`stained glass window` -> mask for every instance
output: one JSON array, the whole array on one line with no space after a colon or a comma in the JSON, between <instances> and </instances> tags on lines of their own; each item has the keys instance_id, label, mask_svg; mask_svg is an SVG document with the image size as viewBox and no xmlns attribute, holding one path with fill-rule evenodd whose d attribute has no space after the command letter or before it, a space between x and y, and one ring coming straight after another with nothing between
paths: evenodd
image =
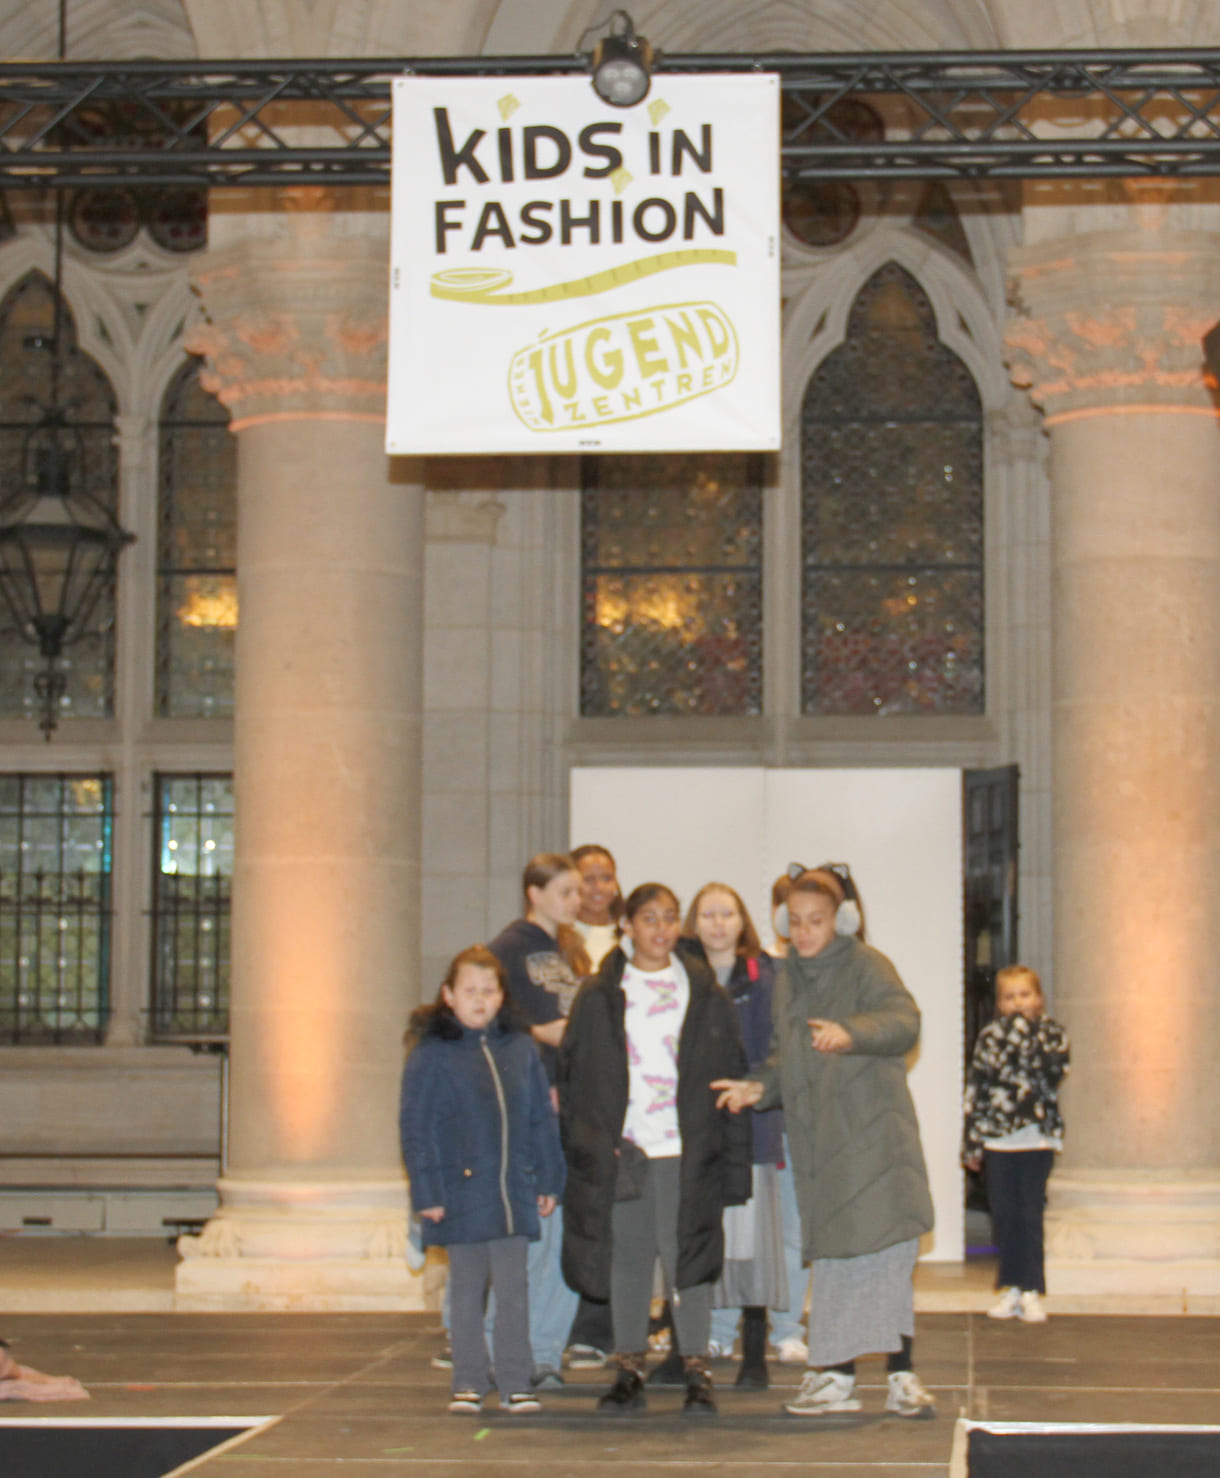
<instances>
[{"instance_id":1,"label":"stained glass window","mask_svg":"<svg viewBox=\"0 0 1220 1478\"><path fill-rule=\"evenodd\" d=\"M159 715L166 717L215 717L232 715L233 707L233 654L238 615L236 575L236 443L228 428L228 413L200 382L201 361L192 358L180 371L165 394L160 424L160 481L158 554L156 703Z\"/></svg>"},{"instance_id":2,"label":"stained glass window","mask_svg":"<svg viewBox=\"0 0 1220 1478\"><path fill-rule=\"evenodd\" d=\"M153 916L154 970L152 1035L156 1039L204 1039L224 1036L228 1030L230 947L229 923L234 850L232 776L211 774L159 775L155 777L156 800Z\"/></svg>"},{"instance_id":3,"label":"stained glass window","mask_svg":"<svg viewBox=\"0 0 1220 1478\"><path fill-rule=\"evenodd\" d=\"M762 686L761 528L763 463L761 457L719 454L637 455L585 459L582 505L582 564L583 596L581 710L585 716L746 715L761 712Z\"/></svg>"},{"instance_id":4,"label":"stained glass window","mask_svg":"<svg viewBox=\"0 0 1220 1478\"><path fill-rule=\"evenodd\" d=\"M0 302L0 485L11 488L21 480L23 449L27 432L51 403L53 303L51 283L38 272L30 272ZM80 436L81 457L73 473L87 491L114 511L118 505L118 460L114 440L115 394L100 367L78 347L74 320L64 305L59 402L70 425ZM68 684L61 700L61 717L109 717L114 711L114 595L101 599L92 619L92 629L68 647L59 663ZM21 639L5 607L0 610L0 716L35 716L41 711L33 680L43 663L36 646Z\"/></svg>"},{"instance_id":5,"label":"stained glass window","mask_svg":"<svg viewBox=\"0 0 1220 1478\"><path fill-rule=\"evenodd\" d=\"M932 307L913 277L891 261L867 283L853 304L846 341L828 356L809 382L802 413L802 711L811 714L969 714L983 711L983 539L981 403L975 381L961 360L938 339Z\"/></svg>"},{"instance_id":6,"label":"stained glass window","mask_svg":"<svg viewBox=\"0 0 1220 1478\"><path fill-rule=\"evenodd\" d=\"M101 1041L107 1019L111 903L112 781L103 774L71 775L0 774L0 1041L11 1043L85 1043Z\"/></svg>"}]
</instances>

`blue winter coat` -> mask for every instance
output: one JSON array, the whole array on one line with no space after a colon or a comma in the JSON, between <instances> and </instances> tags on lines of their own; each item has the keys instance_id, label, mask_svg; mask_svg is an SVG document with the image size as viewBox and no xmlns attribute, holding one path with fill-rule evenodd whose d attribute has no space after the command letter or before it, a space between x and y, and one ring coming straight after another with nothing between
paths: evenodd
<instances>
[{"instance_id":1,"label":"blue winter coat","mask_svg":"<svg viewBox=\"0 0 1220 1478\"><path fill-rule=\"evenodd\" d=\"M482 1031L465 1029L450 1016L437 1014L409 1056L403 1074L400 1113L401 1142L415 1211L443 1205L446 1214L440 1222L422 1221L424 1246L497 1240L516 1235L538 1240L541 1231L536 1199L542 1195L561 1196L566 1176L557 1122L540 1056L531 1037L498 1021Z\"/></svg>"}]
</instances>

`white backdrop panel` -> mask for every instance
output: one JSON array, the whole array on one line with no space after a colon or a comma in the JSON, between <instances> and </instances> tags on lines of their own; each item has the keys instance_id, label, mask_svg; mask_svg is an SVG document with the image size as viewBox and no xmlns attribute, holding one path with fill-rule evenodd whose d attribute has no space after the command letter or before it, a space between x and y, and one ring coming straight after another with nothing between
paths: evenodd
<instances>
[{"instance_id":1,"label":"white backdrop panel","mask_svg":"<svg viewBox=\"0 0 1220 1478\"><path fill-rule=\"evenodd\" d=\"M728 882L743 895L764 940L768 940L770 881L791 862L849 861L864 901L870 941L891 958L923 1011L922 1041L910 1078L930 1173L938 1226L923 1254L931 1260L961 1260L964 1246L963 1188L959 1164L962 1036L961 775L957 769L846 770L615 767L575 769L571 781L571 844L597 841L615 854L624 893L639 882L656 878L676 888L684 908L700 885L712 879Z\"/></svg>"}]
</instances>

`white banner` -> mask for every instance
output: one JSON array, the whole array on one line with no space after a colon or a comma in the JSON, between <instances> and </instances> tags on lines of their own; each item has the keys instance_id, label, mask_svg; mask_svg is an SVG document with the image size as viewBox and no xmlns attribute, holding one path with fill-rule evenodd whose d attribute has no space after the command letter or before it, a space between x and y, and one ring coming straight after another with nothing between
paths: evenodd
<instances>
[{"instance_id":1,"label":"white banner","mask_svg":"<svg viewBox=\"0 0 1220 1478\"><path fill-rule=\"evenodd\" d=\"M660 76L645 102L625 110L602 104L587 77L399 78L393 92L392 239L387 450L390 454L770 450L780 446L779 83L773 74Z\"/></svg>"}]
</instances>

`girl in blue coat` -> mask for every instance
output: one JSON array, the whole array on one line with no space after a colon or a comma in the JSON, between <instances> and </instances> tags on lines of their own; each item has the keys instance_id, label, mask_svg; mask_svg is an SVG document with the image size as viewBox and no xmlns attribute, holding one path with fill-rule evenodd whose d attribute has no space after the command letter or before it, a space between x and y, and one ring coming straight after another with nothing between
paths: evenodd
<instances>
[{"instance_id":1,"label":"girl in blue coat","mask_svg":"<svg viewBox=\"0 0 1220 1478\"><path fill-rule=\"evenodd\" d=\"M540 1406L530 1387L531 1373L526 1264L527 1243L540 1237L540 1218L551 1215L564 1186L564 1167L557 1122L540 1056L525 1023L517 1021L508 1008L502 967L492 952L478 945L460 952L450 965L436 1002L413 1013L409 1040L414 1043L403 1074L400 1115L401 1140L414 1210L423 1224L423 1245L445 1245L449 1253L453 1376L450 1412L478 1414L492 1380L482 1320L489 1283L497 1298L492 1352L502 1411L535 1412Z\"/></svg>"}]
</instances>

